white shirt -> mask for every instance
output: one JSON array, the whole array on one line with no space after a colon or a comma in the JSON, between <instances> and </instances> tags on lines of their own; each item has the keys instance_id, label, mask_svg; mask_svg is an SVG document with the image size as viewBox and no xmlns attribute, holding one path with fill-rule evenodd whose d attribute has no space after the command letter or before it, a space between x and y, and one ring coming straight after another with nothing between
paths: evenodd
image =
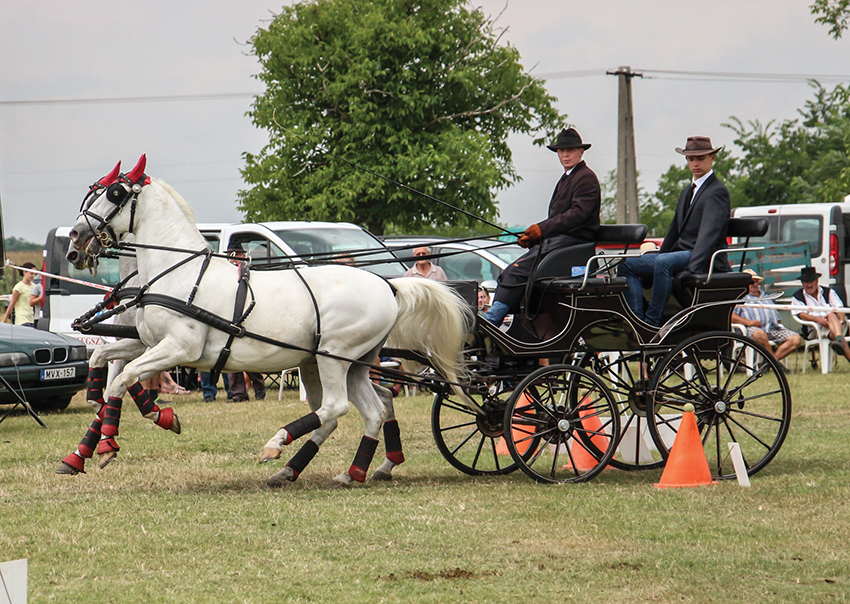
<instances>
[{"instance_id":1,"label":"white shirt","mask_svg":"<svg viewBox=\"0 0 850 604\"><path fill-rule=\"evenodd\" d=\"M695 198L700 188L705 182L713 173L713 169L706 174L693 182L695 187L692 199Z\"/></svg>"},{"instance_id":2,"label":"white shirt","mask_svg":"<svg viewBox=\"0 0 850 604\"><path fill-rule=\"evenodd\" d=\"M817 294L816 298L810 295L803 290L803 295L805 300L805 304L801 303L797 298L792 297L791 302L792 306L830 306L836 308L844 306L839 297L833 289L829 289L829 300L824 299L823 293L820 285L818 285ZM801 312L805 312L810 315L817 317L824 317L828 315L830 311L815 311L802 309L800 310L792 310L791 312L796 318Z\"/></svg>"}]
</instances>

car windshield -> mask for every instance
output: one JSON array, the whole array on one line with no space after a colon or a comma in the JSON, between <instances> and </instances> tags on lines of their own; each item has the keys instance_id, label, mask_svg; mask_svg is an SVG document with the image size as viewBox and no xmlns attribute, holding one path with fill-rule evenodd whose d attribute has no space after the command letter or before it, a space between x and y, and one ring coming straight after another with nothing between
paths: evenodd
<instances>
[{"instance_id":1,"label":"car windshield","mask_svg":"<svg viewBox=\"0 0 850 604\"><path fill-rule=\"evenodd\" d=\"M516 245L508 245L510 246L496 247L491 247L485 248L488 252L498 257L508 265L524 254L526 250L523 249Z\"/></svg>"},{"instance_id":2,"label":"car windshield","mask_svg":"<svg viewBox=\"0 0 850 604\"><path fill-rule=\"evenodd\" d=\"M345 263L352 261L360 263L373 262L374 264L362 267L381 276L392 277L401 275L405 269L382 243L363 230L351 228L332 228L310 229L301 228L299 229L275 231L279 238L289 245L300 257L306 260L314 259L318 260L333 259Z\"/></svg>"}]
</instances>

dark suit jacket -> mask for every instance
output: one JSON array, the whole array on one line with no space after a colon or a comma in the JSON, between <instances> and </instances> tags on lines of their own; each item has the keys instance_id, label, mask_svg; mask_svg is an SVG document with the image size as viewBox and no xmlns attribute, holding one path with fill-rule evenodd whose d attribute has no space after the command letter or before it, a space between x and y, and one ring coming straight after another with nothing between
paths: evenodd
<instances>
[{"instance_id":1,"label":"dark suit jacket","mask_svg":"<svg viewBox=\"0 0 850 604\"><path fill-rule=\"evenodd\" d=\"M711 256L717 250L727 247L726 239L731 209L730 198L727 188L713 173L698 190L687 211L684 208L689 186L683 190L678 201L674 218L660 249L661 253L674 251L691 250L691 255L686 272L704 274L708 272ZM714 270L718 272L729 272L731 269L724 253L716 258Z\"/></svg>"},{"instance_id":2,"label":"dark suit jacket","mask_svg":"<svg viewBox=\"0 0 850 604\"><path fill-rule=\"evenodd\" d=\"M557 185L549 204L548 218L539 223L543 237L543 246L542 253L547 253L554 249L574 243L576 239L582 241L593 242L600 223L601 191L598 179L594 172L582 160L569 175L564 174Z\"/></svg>"}]
</instances>

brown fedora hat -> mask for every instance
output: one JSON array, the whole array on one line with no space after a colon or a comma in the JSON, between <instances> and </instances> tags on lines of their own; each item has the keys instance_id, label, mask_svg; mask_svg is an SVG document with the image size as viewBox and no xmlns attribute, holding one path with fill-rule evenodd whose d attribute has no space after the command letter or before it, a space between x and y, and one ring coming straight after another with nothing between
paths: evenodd
<instances>
[{"instance_id":1,"label":"brown fedora hat","mask_svg":"<svg viewBox=\"0 0 850 604\"><path fill-rule=\"evenodd\" d=\"M687 156L700 156L718 153L724 147L714 148L709 137L696 136L692 137L688 137L685 148L676 147L675 149L677 153Z\"/></svg>"},{"instance_id":2,"label":"brown fedora hat","mask_svg":"<svg viewBox=\"0 0 850 604\"><path fill-rule=\"evenodd\" d=\"M561 131L553 144L547 146L550 150L555 151L559 149L564 149L581 148L586 150L592 146L590 143L583 143L580 134L573 128L568 128Z\"/></svg>"}]
</instances>

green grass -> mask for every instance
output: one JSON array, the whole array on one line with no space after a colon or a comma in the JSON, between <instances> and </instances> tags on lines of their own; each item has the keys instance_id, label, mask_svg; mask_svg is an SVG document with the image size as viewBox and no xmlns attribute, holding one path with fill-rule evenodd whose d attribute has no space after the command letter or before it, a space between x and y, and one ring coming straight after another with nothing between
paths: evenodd
<instances>
[{"instance_id":1,"label":"green grass","mask_svg":"<svg viewBox=\"0 0 850 604\"><path fill-rule=\"evenodd\" d=\"M522 474L480 479L459 474L438 454L429 431L430 397L396 398L407 460L392 483L358 485L345 491L328 489L331 477L350 466L363 426L353 410L297 482L281 490L268 490L263 484L296 449L285 450L284 460L258 466L256 458L264 442L282 425L306 412L290 392L285 399L234 405L201 402L198 395L173 397L185 430L178 436L151 425L126 404L118 459L102 471L89 461L88 474L71 477L53 474L59 460L75 448L91 418L90 409L77 398L66 412L44 416L46 431L25 415L15 414L0 425L0 560L29 559L29 602L531 602L844 602L850 600L850 451L846 445L850 427L850 368L841 364L836 373L789 376L795 407L789 437L776 459L744 489L733 481L692 489L654 489L661 473L606 471L586 485L539 486Z\"/></svg>"}]
</instances>

